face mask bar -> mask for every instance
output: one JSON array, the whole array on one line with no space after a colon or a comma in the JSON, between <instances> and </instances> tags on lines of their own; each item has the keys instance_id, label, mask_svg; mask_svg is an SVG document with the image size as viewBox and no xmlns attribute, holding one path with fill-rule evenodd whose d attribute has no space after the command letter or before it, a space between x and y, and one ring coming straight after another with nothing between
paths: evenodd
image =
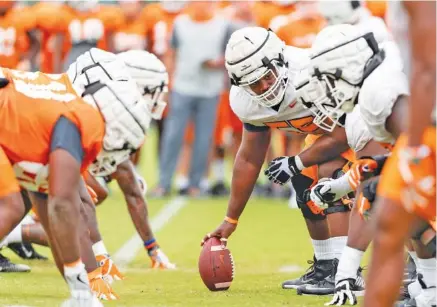
<instances>
[{"instance_id":1,"label":"face mask bar","mask_svg":"<svg viewBox=\"0 0 437 307\"><path fill-rule=\"evenodd\" d=\"M242 88L259 104L266 107L271 107L280 103L283 99L288 83L288 67L286 63L285 64L281 53L279 58L270 61L266 58L262 58L263 66L236 80L234 78L232 83ZM270 85L267 90L262 91L262 82L268 83Z\"/></svg>"},{"instance_id":2,"label":"face mask bar","mask_svg":"<svg viewBox=\"0 0 437 307\"><path fill-rule=\"evenodd\" d=\"M116 171L118 165L130 158L131 150L123 150L110 152L103 150L99 154L94 162L93 162L88 169L90 173L94 176L101 177L109 176Z\"/></svg>"},{"instance_id":3,"label":"face mask bar","mask_svg":"<svg viewBox=\"0 0 437 307\"><path fill-rule=\"evenodd\" d=\"M162 97L165 92L167 92L167 87L163 82L162 84L153 88L147 87L146 86L143 90L143 97L147 100L147 104L150 114L153 119L158 120L162 118L165 109L167 104L166 102L162 100Z\"/></svg>"}]
</instances>

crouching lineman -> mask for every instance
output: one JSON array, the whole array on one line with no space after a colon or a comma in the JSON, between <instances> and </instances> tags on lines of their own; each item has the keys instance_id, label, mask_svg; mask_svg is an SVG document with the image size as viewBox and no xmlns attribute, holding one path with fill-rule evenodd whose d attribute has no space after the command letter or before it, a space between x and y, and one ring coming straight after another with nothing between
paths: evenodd
<instances>
[{"instance_id":1,"label":"crouching lineman","mask_svg":"<svg viewBox=\"0 0 437 307\"><path fill-rule=\"evenodd\" d=\"M285 45L273 32L257 27L247 27L234 32L227 45L225 56L227 70L233 84L230 94L230 102L233 110L244 124L243 139L234 164L231 193L225 220L216 230L205 236L204 241L210 236L220 237L224 242L235 231L238 221L250 196L264 160L271 136L270 129L274 128L308 135L324 146L337 149L337 153L331 155L303 156L298 159L290 159L294 171L288 178L296 176L293 180L299 183L295 187L300 198L301 210L306 221L315 252L315 262L308 274L294 280L283 283L283 288L294 288L311 283L319 287L331 287L326 281L334 278L337 263L346 241L349 208L341 205L327 211L331 213L328 218L313 206L308 206L304 198L303 192L321 177L328 177L354 159L353 154L346 145L333 142L321 135L325 132L312 123L313 117L312 113L296 101L294 82L297 75L310 61L306 50ZM319 165L303 170L305 165L315 165L314 160L318 161Z\"/></svg>"},{"instance_id":2,"label":"crouching lineman","mask_svg":"<svg viewBox=\"0 0 437 307\"><path fill-rule=\"evenodd\" d=\"M0 118L4 124L0 134L0 154L2 173L0 184L0 237L7 235L21 220L29 208L25 208L20 192L20 185L29 190L39 199L48 200L47 205L43 206L37 200L33 204L48 235L53 255L70 289L71 297L62 306L102 306L91 291L87 274L81 256L88 252L88 257L94 257L91 250L85 251L80 248L79 237L84 238L87 234L86 224L80 221L81 200L78 192L81 184L81 175L96 158L103 148L105 151L136 150L144 140L148 110L133 80L127 76L123 81L96 82L86 87L81 97L76 94L66 75L46 75L38 72L31 73L2 69L0 83Z\"/></svg>"},{"instance_id":3,"label":"crouching lineman","mask_svg":"<svg viewBox=\"0 0 437 307\"><path fill-rule=\"evenodd\" d=\"M363 124L370 133L372 139L387 147L397 139L404 128L405 115L408 86L407 78L397 60L392 58L399 53L393 53L392 44L379 47L372 33L362 35L353 27L343 25L324 29L317 37L311 49L310 80L298 90L299 101L315 112L315 122L325 129L332 130L335 125L344 125L349 142L354 139ZM336 292L333 299L327 304L340 305L347 303L357 304L353 289L360 260L371 239L370 228L355 218L350 224L348 244L343 253L336 276ZM384 160L364 159L356 162L350 171L339 179L322 181L311 190L311 199L318 205L322 207L354 190L361 182L365 174L380 168ZM435 245L428 238L435 239L435 232L428 223L421 221L415 224L419 227L412 233L418 257L418 271L429 270L431 262L435 267ZM377 181L372 180L362 183L354 207L355 214L351 218L359 216L358 212L365 213L370 209L370 203L374 200ZM436 281L430 279L431 273L428 277L422 276L416 283L419 289L405 306L412 306L412 301L423 301L424 297L435 299L435 291L429 287ZM383 176L382 181L388 180L392 183L393 177ZM374 149L369 154L380 153ZM361 142L369 144L364 138ZM388 186L382 185L387 190Z\"/></svg>"},{"instance_id":4,"label":"crouching lineman","mask_svg":"<svg viewBox=\"0 0 437 307\"><path fill-rule=\"evenodd\" d=\"M136 229L142 240L151 260L152 268L174 269L175 265L170 262L168 258L160 248L153 234L148 218L147 204L144 198L146 193L147 187L145 180L138 174L129 158L132 151L122 151L118 152L102 152L88 169L89 173L85 177L86 182L97 194L98 205L105 200L107 195L106 183L115 177L125 197L128 209ZM161 118L166 105L161 99L163 93L167 90L168 82L168 73L163 63L154 55L146 51L138 50L132 50L116 55L118 60L122 60L128 68L128 73L136 82L148 110L148 128L152 118L157 119ZM82 93L86 85L92 83L97 76L104 80L118 78L118 74L112 68L111 62L115 55L99 49L94 48L79 57L69 68L67 73L78 93ZM123 277L110 260L107 251L96 226L90 226L90 233L94 251L98 261L103 267L103 274L111 279L119 279ZM112 272L107 271L111 266Z\"/></svg>"}]
</instances>

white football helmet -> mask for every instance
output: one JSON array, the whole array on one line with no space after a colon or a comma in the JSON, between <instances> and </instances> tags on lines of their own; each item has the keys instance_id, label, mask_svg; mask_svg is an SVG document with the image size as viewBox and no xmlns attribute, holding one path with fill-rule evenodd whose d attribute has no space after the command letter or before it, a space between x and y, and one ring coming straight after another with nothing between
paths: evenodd
<instances>
[{"instance_id":1,"label":"white football helmet","mask_svg":"<svg viewBox=\"0 0 437 307\"><path fill-rule=\"evenodd\" d=\"M315 114L315 118L313 122L323 129L329 131L333 131L336 125L342 125L342 118L345 113L352 111L357 101L360 88L364 80L384 59L384 51L379 49L378 45L372 33L361 35L354 26L343 24L345 25L328 26L319 33L311 49L311 60L309 70L309 80L296 86L298 99Z\"/></svg>"},{"instance_id":2,"label":"white football helmet","mask_svg":"<svg viewBox=\"0 0 437 307\"><path fill-rule=\"evenodd\" d=\"M67 74L78 95L83 97L84 101L92 105L100 111L105 121L105 135L103 141L103 149L89 169L94 176L105 176L114 172L118 164L128 159L130 154L141 146L144 140L145 133L149 127L151 119L148 104L141 95L135 82L130 76L128 68L122 60L114 54L93 47L91 50L79 56L77 60L69 66Z\"/></svg>"},{"instance_id":3,"label":"white football helmet","mask_svg":"<svg viewBox=\"0 0 437 307\"><path fill-rule=\"evenodd\" d=\"M346 0L338 1L330 1L322 0L318 1L319 11L329 24L332 25L347 23L348 24L353 24L357 23L360 17L360 12L363 8L360 0L350 1L344 1Z\"/></svg>"},{"instance_id":4,"label":"white football helmet","mask_svg":"<svg viewBox=\"0 0 437 307\"><path fill-rule=\"evenodd\" d=\"M103 138L103 148L89 169L91 174L95 176L106 176L114 172L118 164L128 159L130 154L135 151L143 144L146 132L150 123L147 105L138 91L136 83L131 79L124 81L109 81L93 83L87 86L82 94L82 99L87 103L99 110L105 122L105 134Z\"/></svg>"},{"instance_id":5,"label":"white football helmet","mask_svg":"<svg viewBox=\"0 0 437 307\"><path fill-rule=\"evenodd\" d=\"M115 54L97 48L93 48L78 57L75 62L71 64L66 72L77 94L81 96L84 91L86 86L96 82L102 82L110 80L125 81L131 79L127 67L122 60L118 58Z\"/></svg>"},{"instance_id":6,"label":"white football helmet","mask_svg":"<svg viewBox=\"0 0 437 307\"><path fill-rule=\"evenodd\" d=\"M127 67L130 75L136 82L140 91L148 105L151 117L155 119L161 119L165 108L167 104L166 102L162 100L163 93L168 92L168 86L169 78L167 70L164 64L152 53L142 50L132 50L120 53L117 56L123 60Z\"/></svg>"},{"instance_id":7,"label":"white football helmet","mask_svg":"<svg viewBox=\"0 0 437 307\"><path fill-rule=\"evenodd\" d=\"M274 32L260 27L246 27L234 32L230 38L225 50L225 65L229 76L233 85L241 87L259 104L266 107L271 107L277 105L283 100L289 80L288 73L288 64L284 58L284 51L285 45L284 41L280 40Z\"/></svg>"}]
</instances>

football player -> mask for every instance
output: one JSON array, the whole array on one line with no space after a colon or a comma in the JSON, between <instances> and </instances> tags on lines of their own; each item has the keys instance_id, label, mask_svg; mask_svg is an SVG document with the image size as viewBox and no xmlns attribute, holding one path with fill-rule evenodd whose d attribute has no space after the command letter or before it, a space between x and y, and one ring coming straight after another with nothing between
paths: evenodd
<instances>
[{"instance_id":1,"label":"football player","mask_svg":"<svg viewBox=\"0 0 437 307\"><path fill-rule=\"evenodd\" d=\"M372 139L386 146L393 143L403 129L402 120L405 116L406 100L408 93L407 77L403 72L398 60L392 60L399 54L390 42L379 47L372 33L361 35L356 28L342 25L323 30L318 36L311 50L311 81L297 91L301 101L315 112L316 122L325 129L332 130L335 125L344 125L349 142L363 124L367 127ZM367 235L370 231L357 219L350 223L348 246L343 253L336 277L336 294L329 304L342 305L349 299L351 304L357 303L353 291L355 273L364 251L372 238ZM353 190L362 180L360 173L375 167L375 161L367 160L358 161L357 166L340 179L321 182L312 189L311 196L315 203L321 206ZM363 204L374 200L375 181L364 185L362 195L358 196L354 211L363 210ZM429 257L424 259L419 259L419 263L436 260ZM422 249L418 249L423 257L427 255ZM425 230L434 231L426 224Z\"/></svg>"},{"instance_id":2,"label":"football player","mask_svg":"<svg viewBox=\"0 0 437 307\"><path fill-rule=\"evenodd\" d=\"M81 99L73 89L67 75L47 75L40 73L27 73L2 69L2 105L0 113L5 126L2 132L1 150L3 173L2 189L0 238L5 236L19 222L26 211L19 192L19 186L31 191L31 198L43 225L48 235L57 264L71 290L71 297L66 306L73 304L84 304L100 306L91 293L86 272L79 253L79 235L82 241L88 234L84 223L80 223L80 199L78 191L81 184L80 175L95 159L103 147L107 151L116 151L133 150L143 143L146 124L144 120L148 111L133 81L129 77L123 64L120 68L120 74L125 73L125 81L101 83L96 82L86 88ZM22 141L17 143L18 130ZM32 143L32 151L27 150Z\"/></svg>"},{"instance_id":3,"label":"football player","mask_svg":"<svg viewBox=\"0 0 437 307\"><path fill-rule=\"evenodd\" d=\"M436 92L436 2L397 2L389 4L400 13L395 21L399 23L409 35L411 47L411 58L407 59L411 66L411 93L408 114L408 128L406 134L398 140L392 155L383 171L382 180L378 189L379 201L377 220L377 229L372 257L372 262L368 276L369 282L368 290L365 296L364 306L391 306L395 300L401 275L403 243L411 231L411 227L418 218L435 221L436 213L436 164L435 160L436 154L435 110ZM420 256L419 263L422 267L420 282L422 290L418 296L406 302L401 306L436 306L436 279L435 258L424 259ZM412 229L420 238L424 239L435 245L435 238L429 234L425 226L420 229Z\"/></svg>"},{"instance_id":4,"label":"football player","mask_svg":"<svg viewBox=\"0 0 437 307\"><path fill-rule=\"evenodd\" d=\"M226 49L226 67L233 84L230 94L230 102L233 110L244 124L243 139L234 164L231 193L225 220L217 229L204 238L205 241L209 236L221 237L224 242L235 230L239 219L250 196L264 160L270 140L270 129L275 128L282 130L314 135L324 133L313 122L312 113L301 104L297 104L293 82L296 76L310 62L307 50L286 46L273 32L257 27L246 27L233 33ZM333 279L337 260L346 241L348 213L349 209L341 204L325 212L315 210L315 206L311 202L305 201L304 191L317 181L317 177L331 177L334 171L343 167L347 161L343 156L353 159L350 151L342 154L349 146L339 146L334 142L326 143L323 135L315 141L325 146L336 148L338 153L323 160L319 167L316 166L303 171L305 163L311 164L314 157L309 156L289 158L277 162L281 165L291 165L293 170L288 172L288 180L293 177L302 212L311 236L317 260L309 273L297 279L284 283L283 288L295 288L308 283L322 283L328 279ZM328 227L326 212L330 212L329 219L334 222Z\"/></svg>"},{"instance_id":5,"label":"football player","mask_svg":"<svg viewBox=\"0 0 437 307\"><path fill-rule=\"evenodd\" d=\"M176 267L161 250L154 236L148 219L147 204L144 198L146 193L147 187L145 180L137 173L133 164L128 158L131 153L120 153L109 152L99 156L89 169L89 173L96 178L101 178L96 181L90 176L86 176L86 182L97 194L98 204L104 201L107 195L106 183L115 178L125 197L132 220L139 234L143 241L154 268L172 269ZM168 81L168 73L163 63L154 55L146 51L138 50L132 50L118 54L117 58L121 60L126 64L129 74L135 81L147 105L149 125L151 119L160 119L166 106L165 102L161 100L163 93L167 91ZM96 74L101 74L103 79L107 78L104 74L105 70L110 79L113 75L111 63L103 60L99 66L104 70L96 69L94 61L107 57L112 54L95 48L80 56L75 63L71 65L67 73L80 94L87 84L91 83ZM106 250L96 227L90 227L96 231L91 231L91 237L97 258L100 263L104 262L103 275L109 274L113 277L120 278L118 270L114 272L107 272L106 268L113 266Z\"/></svg>"}]
</instances>

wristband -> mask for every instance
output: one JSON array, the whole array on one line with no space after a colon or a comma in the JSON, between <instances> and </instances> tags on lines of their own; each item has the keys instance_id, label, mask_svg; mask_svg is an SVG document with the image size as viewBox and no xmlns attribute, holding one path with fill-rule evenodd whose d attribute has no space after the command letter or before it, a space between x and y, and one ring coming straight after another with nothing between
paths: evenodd
<instances>
[{"instance_id":1,"label":"wristband","mask_svg":"<svg viewBox=\"0 0 437 307\"><path fill-rule=\"evenodd\" d=\"M238 224L238 220L234 219L231 218L226 216L224 219L224 221L225 221L231 224L236 225Z\"/></svg>"}]
</instances>

